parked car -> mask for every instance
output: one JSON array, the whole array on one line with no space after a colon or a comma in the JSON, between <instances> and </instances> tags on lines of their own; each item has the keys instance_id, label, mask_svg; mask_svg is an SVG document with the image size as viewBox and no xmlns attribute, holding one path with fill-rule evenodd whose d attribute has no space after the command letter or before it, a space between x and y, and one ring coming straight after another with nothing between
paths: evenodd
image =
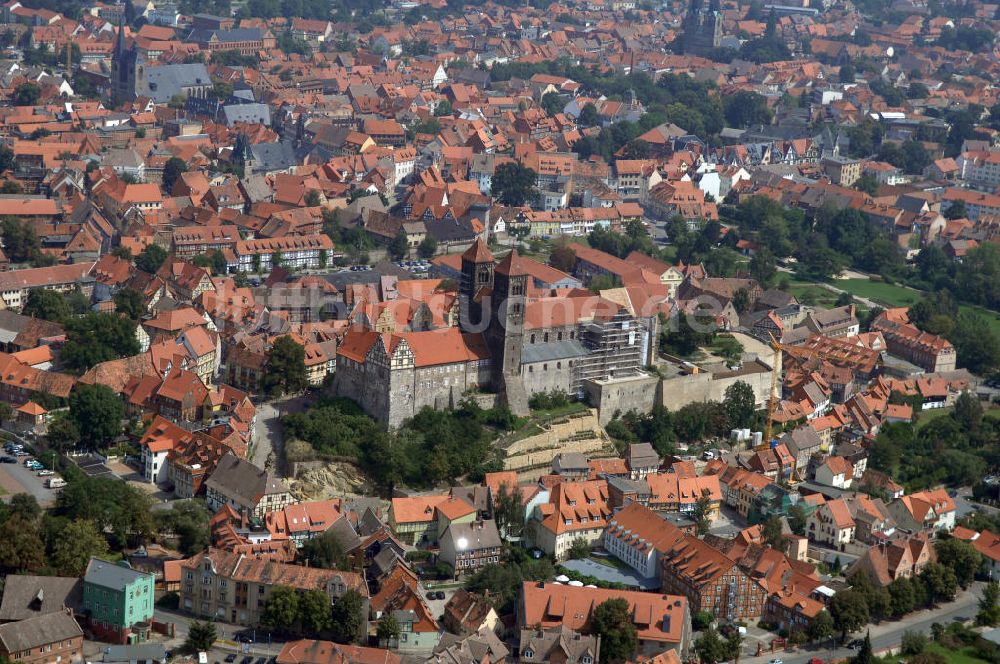
<instances>
[{"instance_id":1,"label":"parked car","mask_svg":"<svg viewBox=\"0 0 1000 664\"><path fill-rule=\"evenodd\" d=\"M54 475L55 473L54 471L47 469L43 469L38 471L37 476L40 477L45 477Z\"/></svg>"},{"instance_id":2,"label":"parked car","mask_svg":"<svg viewBox=\"0 0 1000 664\"><path fill-rule=\"evenodd\" d=\"M4 456L0 457L0 463L11 464L17 463L16 462L16 458L11 456Z\"/></svg>"},{"instance_id":3,"label":"parked car","mask_svg":"<svg viewBox=\"0 0 1000 664\"><path fill-rule=\"evenodd\" d=\"M59 477L51 477L46 480L46 487L50 489L55 489L64 487L68 484L65 480Z\"/></svg>"},{"instance_id":4,"label":"parked car","mask_svg":"<svg viewBox=\"0 0 1000 664\"><path fill-rule=\"evenodd\" d=\"M225 657L225 662L228 664L232 664L236 659L237 655L233 653L229 654Z\"/></svg>"}]
</instances>

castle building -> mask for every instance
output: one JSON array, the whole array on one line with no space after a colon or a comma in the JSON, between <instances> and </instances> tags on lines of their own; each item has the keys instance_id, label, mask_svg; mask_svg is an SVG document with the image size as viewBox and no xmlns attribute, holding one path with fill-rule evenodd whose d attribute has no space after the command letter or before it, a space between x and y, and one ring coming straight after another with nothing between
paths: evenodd
<instances>
[{"instance_id":1,"label":"castle building","mask_svg":"<svg viewBox=\"0 0 1000 664\"><path fill-rule=\"evenodd\" d=\"M334 387L336 394L356 400L368 414L395 427L424 407L454 407L468 391L483 388L494 391L515 414L527 414L530 395L558 390L582 398L589 382L642 375L644 349L655 341L656 330L650 330L621 305L586 291L560 292L536 289L530 279L531 261L512 251L497 263L481 238L462 255L459 291L459 327L384 335L372 330L350 330L337 351Z\"/></svg>"}]
</instances>

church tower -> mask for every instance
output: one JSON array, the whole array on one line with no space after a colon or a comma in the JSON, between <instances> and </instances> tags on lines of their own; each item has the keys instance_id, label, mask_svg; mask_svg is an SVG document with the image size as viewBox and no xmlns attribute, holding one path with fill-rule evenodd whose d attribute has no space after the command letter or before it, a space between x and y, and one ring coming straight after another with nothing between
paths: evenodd
<instances>
[{"instance_id":1,"label":"church tower","mask_svg":"<svg viewBox=\"0 0 1000 664\"><path fill-rule=\"evenodd\" d=\"M484 288L490 289L493 285L495 259L485 243L481 238L477 238L476 242L467 250L463 254L461 258L461 281L459 288L460 321L463 328L471 331L472 327L480 324L482 319L480 306L475 300L477 294Z\"/></svg>"},{"instance_id":2,"label":"church tower","mask_svg":"<svg viewBox=\"0 0 1000 664\"><path fill-rule=\"evenodd\" d=\"M494 271L491 304L492 315L487 333L487 342L490 349L494 372L504 383L508 383L512 377L520 378L524 330L524 323L528 274L516 250L512 250L496 267Z\"/></svg>"},{"instance_id":3,"label":"church tower","mask_svg":"<svg viewBox=\"0 0 1000 664\"><path fill-rule=\"evenodd\" d=\"M123 103L134 99L137 91L137 71L139 67L138 54L134 47L130 48L126 46L124 13L119 24L111 61L111 94L115 103Z\"/></svg>"},{"instance_id":4,"label":"church tower","mask_svg":"<svg viewBox=\"0 0 1000 664\"><path fill-rule=\"evenodd\" d=\"M243 176L248 177L252 175L255 162L251 148L251 145L248 137L244 132L238 133L233 145L232 163L240 165L243 169Z\"/></svg>"}]
</instances>

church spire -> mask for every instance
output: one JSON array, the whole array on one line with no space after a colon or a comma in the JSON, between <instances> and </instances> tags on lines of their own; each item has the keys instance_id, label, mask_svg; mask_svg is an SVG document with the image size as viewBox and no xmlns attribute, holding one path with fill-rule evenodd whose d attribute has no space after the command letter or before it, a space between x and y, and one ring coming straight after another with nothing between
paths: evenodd
<instances>
[{"instance_id":1,"label":"church spire","mask_svg":"<svg viewBox=\"0 0 1000 664\"><path fill-rule=\"evenodd\" d=\"M125 39L125 22L124 11L120 18L113 55L118 58L122 57L126 50Z\"/></svg>"}]
</instances>

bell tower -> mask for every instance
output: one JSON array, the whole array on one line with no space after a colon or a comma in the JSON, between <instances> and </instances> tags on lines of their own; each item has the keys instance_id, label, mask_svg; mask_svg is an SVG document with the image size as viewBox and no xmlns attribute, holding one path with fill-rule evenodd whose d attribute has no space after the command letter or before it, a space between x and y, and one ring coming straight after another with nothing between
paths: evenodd
<instances>
[{"instance_id":1,"label":"bell tower","mask_svg":"<svg viewBox=\"0 0 1000 664\"><path fill-rule=\"evenodd\" d=\"M471 331L470 327L482 323L481 306L474 300L483 288L489 289L493 288L495 259L486 244L480 237L476 241L461 257L461 282L459 286L460 312L460 322L463 329Z\"/></svg>"}]
</instances>

